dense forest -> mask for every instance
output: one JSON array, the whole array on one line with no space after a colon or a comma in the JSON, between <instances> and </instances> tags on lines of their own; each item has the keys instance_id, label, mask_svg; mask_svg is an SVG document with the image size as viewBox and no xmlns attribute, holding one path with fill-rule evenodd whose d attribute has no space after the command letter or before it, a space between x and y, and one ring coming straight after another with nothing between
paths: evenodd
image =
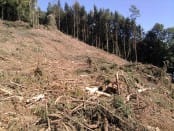
<instances>
[{"instance_id":1,"label":"dense forest","mask_svg":"<svg viewBox=\"0 0 174 131\"><path fill-rule=\"evenodd\" d=\"M3 20L8 20L12 21L21 20L26 22L30 22L31 26L37 28L38 24L48 25L48 19L51 14L55 19L57 28L64 33L72 36L91 45L117 55L129 61L136 62L148 63L153 64L157 66L164 67L162 66L170 67L174 67L174 27L169 28L165 29L163 25L159 23L154 24L151 30L147 32L144 32L142 27L136 23L136 18L141 17L140 10L133 5L128 9L130 12L130 17L125 17L118 13L117 11L113 12L108 9L99 9L95 5L91 11L86 11L85 7L76 2L71 6L66 3L63 7L59 0L54 4L49 3L46 13L37 7L37 0L0 0L0 18Z\"/></svg>"}]
</instances>

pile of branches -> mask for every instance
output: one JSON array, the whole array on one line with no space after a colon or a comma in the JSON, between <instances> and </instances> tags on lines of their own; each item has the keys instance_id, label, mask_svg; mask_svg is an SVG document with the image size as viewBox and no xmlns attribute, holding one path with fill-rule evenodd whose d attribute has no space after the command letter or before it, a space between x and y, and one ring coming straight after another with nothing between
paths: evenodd
<instances>
[{"instance_id":1,"label":"pile of branches","mask_svg":"<svg viewBox=\"0 0 174 131\"><path fill-rule=\"evenodd\" d=\"M97 97L93 96L87 99L79 99L71 97L63 96L59 96L56 100L54 104L48 103L46 103L45 107L41 110L37 112L34 112L38 115L40 115L40 120L35 124L43 127L43 126L49 130L63 130L70 131L84 130L88 131L103 130L107 131L112 130L132 131L139 130L146 130L144 126L141 125L137 122L130 116L128 116L122 115L121 109L122 107L120 106L116 107L113 102L116 100L112 99L108 99L104 98L104 99Z\"/></svg>"}]
</instances>

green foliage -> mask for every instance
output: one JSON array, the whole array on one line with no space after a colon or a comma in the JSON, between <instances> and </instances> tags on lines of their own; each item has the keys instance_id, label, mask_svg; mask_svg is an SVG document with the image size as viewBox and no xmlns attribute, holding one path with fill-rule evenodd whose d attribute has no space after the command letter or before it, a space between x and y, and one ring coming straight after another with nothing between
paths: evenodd
<instances>
[{"instance_id":1,"label":"green foliage","mask_svg":"<svg viewBox=\"0 0 174 131\"><path fill-rule=\"evenodd\" d=\"M45 107L41 106L42 107L39 106L37 107L32 110L33 114L34 114L42 119L43 121L47 121L47 115L48 115L45 109Z\"/></svg>"},{"instance_id":2,"label":"green foliage","mask_svg":"<svg viewBox=\"0 0 174 131\"><path fill-rule=\"evenodd\" d=\"M163 66L163 62L166 60L167 52L168 52L167 49L167 44L166 44L162 41L164 40L163 35L163 26L159 24L155 24L155 25L152 30L147 33L146 36L143 41L138 44L139 45L138 49L139 55L138 53L139 59L139 61L146 63L150 63L158 66Z\"/></svg>"},{"instance_id":3,"label":"green foliage","mask_svg":"<svg viewBox=\"0 0 174 131\"><path fill-rule=\"evenodd\" d=\"M136 18L140 16L140 12L138 8L137 10L137 7L135 5L131 5L131 7L129 9L130 13L131 11L131 16L130 17L135 20Z\"/></svg>"},{"instance_id":4,"label":"green foliage","mask_svg":"<svg viewBox=\"0 0 174 131\"><path fill-rule=\"evenodd\" d=\"M114 98L112 102L113 107L116 108L116 109L121 111L125 117L129 117L130 116L132 112L130 107L127 105L125 105L123 99L119 96L115 95L117 96L114 96Z\"/></svg>"},{"instance_id":5,"label":"green foliage","mask_svg":"<svg viewBox=\"0 0 174 131\"><path fill-rule=\"evenodd\" d=\"M36 18L34 20L34 17L36 17L36 8L37 2L37 0L0 0L0 11L1 11L0 15L1 19L5 20L9 20L13 21L20 20L30 22L32 23L36 21Z\"/></svg>"}]
</instances>

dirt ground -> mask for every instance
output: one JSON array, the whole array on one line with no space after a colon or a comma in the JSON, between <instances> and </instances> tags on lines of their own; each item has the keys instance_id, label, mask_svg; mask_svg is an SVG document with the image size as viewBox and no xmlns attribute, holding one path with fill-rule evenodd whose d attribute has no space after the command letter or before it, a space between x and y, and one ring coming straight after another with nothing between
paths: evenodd
<instances>
[{"instance_id":1,"label":"dirt ground","mask_svg":"<svg viewBox=\"0 0 174 131\"><path fill-rule=\"evenodd\" d=\"M35 131L58 130L63 130L67 131L74 130L92 130L96 131L119 130L132 130L169 131L173 131L174 127L174 88L170 81L169 77L163 70L151 65L136 64L132 64L116 56L95 48L77 40L58 31L53 31L42 28L38 29L34 29L28 28L27 24L18 22L14 23L0 21L0 130L5 131L31 130ZM105 94L99 95L95 92L86 91L86 87L94 88L95 87L102 87L101 92ZM116 83L116 90L112 84L111 86L115 91L106 92L103 90L107 87L107 82L112 83Z\"/></svg>"}]
</instances>

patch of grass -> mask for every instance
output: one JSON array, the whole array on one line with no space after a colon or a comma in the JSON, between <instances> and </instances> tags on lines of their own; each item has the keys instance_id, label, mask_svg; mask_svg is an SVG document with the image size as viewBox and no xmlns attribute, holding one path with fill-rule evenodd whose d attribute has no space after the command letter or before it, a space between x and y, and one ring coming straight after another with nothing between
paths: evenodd
<instances>
[{"instance_id":1,"label":"patch of grass","mask_svg":"<svg viewBox=\"0 0 174 131\"><path fill-rule=\"evenodd\" d=\"M167 100L167 99L163 97L163 98L159 96L155 95L156 96L154 100L154 102L160 107L164 107L162 108L168 109L172 108L172 103Z\"/></svg>"},{"instance_id":2,"label":"patch of grass","mask_svg":"<svg viewBox=\"0 0 174 131\"><path fill-rule=\"evenodd\" d=\"M84 91L76 87L75 88L71 93L72 96L78 98L84 96Z\"/></svg>"},{"instance_id":3,"label":"patch of grass","mask_svg":"<svg viewBox=\"0 0 174 131\"><path fill-rule=\"evenodd\" d=\"M80 69L76 70L77 75L87 74L91 74L92 73L91 69L85 68L87 69Z\"/></svg>"},{"instance_id":4,"label":"patch of grass","mask_svg":"<svg viewBox=\"0 0 174 131\"><path fill-rule=\"evenodd\" d=\"M4 21L3 24L8 27L20 28L27 29L31 28L31 26L27 23L20 21L13 22L11 21Z\"/></svg>"},{"instance_id":5,"label":"patch of grass","mask_svg":"<svg viewBox=\"0 0 174 131\"><path fill-rule=\"evenodd\" d=\"M123 100L120 96L116 95L115 95L112 101L112 106L117 109L117 110L122 112L124 114L122 115L128 118L132 113L132 112L131 108L127 105L125 105Z\"/></svg>"},{"instance_id":6,"label":"patch of grass","mask_svg":"<svg viewBox=\"0 0 174 131\"><path fill-rule=\"evenodd\" d=\"M174 89L172 87L171 94L170 95L173 100L174 98Z\"/></svg>"},{"instance_id":7,"label":"patch of grass","mask_svg":"<svg viewBox=\"0 0 174 131\"><path fill-rule=\"evenodd\" d=\"M107 67L103 66L102 67L101 65L100 70L106 73L110 72L109 71Z\"/></svg>"},{"instance_id":8,"label":"patch of grass","mask_svg":"<svg viewBox=\"0 0 174 131\"><path fill-rule=\"evenodd\" d=\"M33 47L32 50L33 52L38 53L42 52L42 49L38 47Z\"/></svg>"},{"instance_id":9,"label":"patch of grass","mask_svg":"<svg viewBox=\"0 0 174 131\"><path fill-rule=\"evenodd\" d=\"M113 63L109 65L109 68L112 69L116 69L118 65L114 63Z\"/></svg>"},{"instance_id":10,"label":"patch of grass","mask_svg":"<svg viewBox=\"0 0 174 131\"><path fill-rule=\"evenodd\" d=\"M105 73L113 73L113 70L117 68L117 65L114 63L102 63L104 64L100 64L99 67L100 71L104 72Z\"/></svg>"},{"instance_id":11,"label":"patch of grass","mask_svg":"<svg viewBox=\"0 0 174 131\"><path fill-rule=\"evenodd\" d=\"M112 103L113 107L115 108L119 108L123 106L124 105L124 101L123 100L120 96L116 95L115 95L113 100Z\"/></svg>"},{"instance_id":12,"label":"patch of grass","mask_svg":"<svg viewBox=\"0 0 174 131\"><path fill-rule=\"evenodd\" d=\"M37 106L36 108L32 109L32 113L42 119L42 121L47 121L47 115L48 115L44 106Z\"/></svg>"}]
</instances>

